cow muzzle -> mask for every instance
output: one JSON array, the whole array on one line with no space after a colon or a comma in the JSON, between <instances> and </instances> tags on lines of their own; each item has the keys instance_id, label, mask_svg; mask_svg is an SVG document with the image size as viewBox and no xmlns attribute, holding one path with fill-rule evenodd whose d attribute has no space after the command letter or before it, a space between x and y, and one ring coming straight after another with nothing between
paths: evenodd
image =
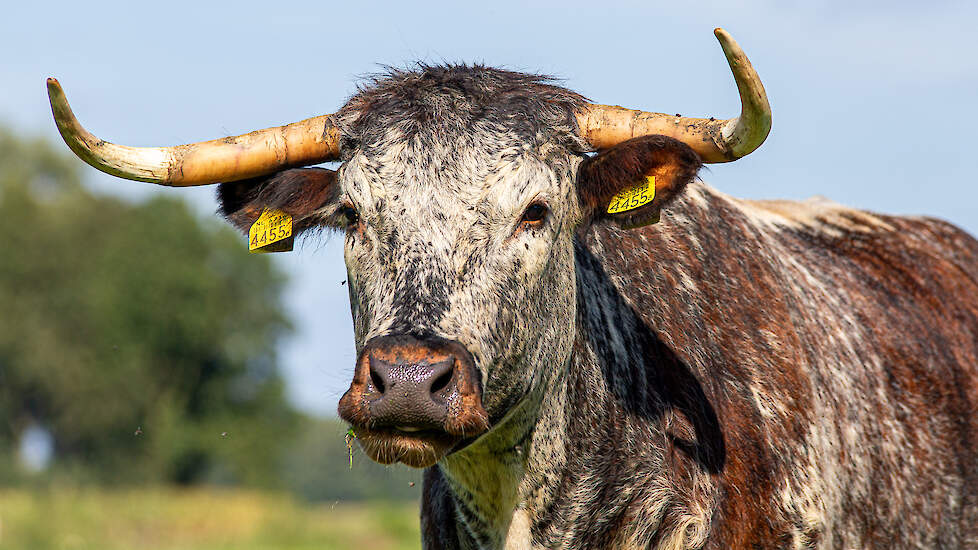
<instances>
[{"instance_id":1,"label":"cow muzzle","mask_svg":"<svg viewBox=\"0 0 978 550\"><path fill-rule=\"evenodd\" d=\"M371 459L384 464L399 462L415 467L430 467L448 453L488 430L488 416L482 405L480 377L470 353L458 342L435 337L420 339L407 335L390 335L371 339L359 354L351 387L340 400L338 411L341 417L351 424L362 448Z\"/></svg>"}]
</instances>

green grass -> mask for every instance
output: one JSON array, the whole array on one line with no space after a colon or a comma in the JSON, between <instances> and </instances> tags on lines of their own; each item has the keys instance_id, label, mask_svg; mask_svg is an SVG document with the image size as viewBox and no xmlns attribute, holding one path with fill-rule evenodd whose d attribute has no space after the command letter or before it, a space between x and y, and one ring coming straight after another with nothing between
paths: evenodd
<instances>
[{"instance_id":1,"label":"green grass","mask_svg":"<svg viewBox=\"0 0 978 550\"><path fill-rule=\"evenodd\" d=\"M0 549L49 550L287 550L399 550L420 548L417 503L378 504L340 503L320 505L305 504L287 495L236 490L202 489L146 489L111 491L96 489L64 489L36 491L0 489Z\"/></svg>"}]
</instances>

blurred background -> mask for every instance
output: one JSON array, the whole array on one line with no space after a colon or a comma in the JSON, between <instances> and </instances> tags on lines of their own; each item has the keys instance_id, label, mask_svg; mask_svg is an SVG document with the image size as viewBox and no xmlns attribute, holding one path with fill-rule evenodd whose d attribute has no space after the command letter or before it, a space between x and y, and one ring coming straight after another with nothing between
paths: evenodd
<instances>
[{"instance_id":1,"label":"blurred background","mask_svg":"<svg viewBox=\"0 0 978 550\"><path fill-rule=\"evenodd\" d=\"M245 240L217 219L213 188L169 190L104 176L70 155L51 121L43 79L59 77L80 120L97 136L128 145L171 145L237 134L335 111L365 74L414 62L466 61L558 76L567 86L599 102L693 116L734 117L740 109L736 89L711 30L722 25L741 43L767 87L774 114L773 131L764 147L736 164L712 166L702 178L726 193L753 198L804 198L819 194L846 204L883 212L937 216L978 233L978 185L974 184L978 40L973 30L978 4L964 2L759 1L656 2L329 3L325 2L17 2L0 9L0 548L418 548L419 472L374 464L345 444L346 427L335 418L336 403L350 381L354 352L340 240L317 235L286 254L249 255Z\"/></svg>"}]
</instances>

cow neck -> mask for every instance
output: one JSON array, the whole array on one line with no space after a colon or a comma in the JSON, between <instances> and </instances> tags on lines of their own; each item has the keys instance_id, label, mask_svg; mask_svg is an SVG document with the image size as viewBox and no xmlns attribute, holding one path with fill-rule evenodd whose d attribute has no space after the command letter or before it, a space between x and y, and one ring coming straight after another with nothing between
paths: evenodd
<instances>
[{"instance_id":1,"label":"cow neck","mask_svg":"<svg viewBox=\"0 0 978 550\"><path fill-rule=\"evenodd\" d=\"M623 249L639 243L625 241L627 235L616 229L599 225L575 242L577 313L575 339L564 381L562 403L540 416L560 415L561 452L555 465L539 478L548 480L540 503L528 507L533 541L541 548L593 548L698 547L702 542L714 504L715 486L710 474L721 467L712 459L723 456L723 445L715 415L695 377L633 304L624 289L640 288L653 267L645 262L637 264L645 270L619 264ZM690 453L699 463L670 455L670 439L664 425L671 421L674 432L689 436ZM659 307L658 295L652 294L644 307L649 311ZM681 472L675 480L670 472Z\"/></svg>"},{"instance_id":2,"label":"cow neck","mask_svg":"<svg viewBox=\"0 0 978 550\"><path fill-rule=\"evenodd\" d=\"M531 548L533 538L549 541L545 546L560 545L560 539L572 532L579 516L595 514L608 517L620 515L626 503L591 502L595 509L576 509L560 494L574 485L603 477L598 472L608 468L609 464L625 460L628 444L619 437L620 422L614 418L615 406L606 365L597 360L598 349L613 349L612 342L622 342L621 326L616 326L630 313L616 298L617 292L600 267L600 260L578 242L577 247L577 307L573 345L561 369L542 369L553 378L545 381L487 434L465 449L443 459L438 465L452 491L459 515L459 532L471 535L476 546L486 548ZM604 456L608 438L621 442L620 455ZM616 359L620 370L633 360L626 353ZM638 345L633 352L642 353Z\"/></svg>"},{"instance_id":3,"label":"cow neck","mask_svg":"<svg viewBox=\"0 0 978 550\"><path fill-rule=\"evenodd\" d=\"M662 447L648 433L658 430L656 417L643 410L646 402L658 400L654 380L645 377L650 346L646 332L639 329L639 320L606 271L601 245L592 249L579 241L575 244L576 280L576 307L575 336L565 365L544 388L532 409L513 416L513 426L499 439L507 444L485 448L480 455L471 457L467 486L454 491L464 524L460 530L476 537L476 546L484 548L627 547L635 533L654 538L666 513L668 480L664 478ZM616 479L627 479L628 468L638 465L651 474L640 487L607 491L595 489L608 486ZM478 517L494 518L478 530L465 516L477 510ZM624 519L633 515L636 504L646 511L640 524L631 525Z\"/></svg>"}]
</instances>

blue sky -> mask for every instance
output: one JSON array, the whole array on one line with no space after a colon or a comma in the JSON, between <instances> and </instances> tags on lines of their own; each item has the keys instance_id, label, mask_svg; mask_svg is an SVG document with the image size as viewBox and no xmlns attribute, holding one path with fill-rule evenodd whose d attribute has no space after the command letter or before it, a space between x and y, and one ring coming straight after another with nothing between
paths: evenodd
<instances>
[{"instance_id":1,"label":"blue sky","mask_svg":"<svg viewBox=\"0 0 978 550\"><path fill-rule=\"evenodd\" d=\"M710 184L732 195L755 198L803 198L819 194L849 205L885 212L937 216L978 233L975 131L978 126L978 2L800 2L759 0L743 2L509 2L465 3L273 2L17 2L4 8L0 26L0 122L26 134L58 139L46 100L44 77L59 77L81 122L102 138L130 145L169 145L237 134L333 111L353 92L359 76L412 61L466 61L559 76L565 85L599 102L694 116L734 117L739 111L737 92L711 29L722 25L740 42L766 85L774 115L773 131L762 149L734 164L713 166L701 175ZM286 298L299 330L280 350L292 399L306 411L331 415L351 376L354 352L340 241L306 241L298 251L275 258L293 277ZM180 193L206 214L216 209L212 189L172 190L110 178L86 167L93 187L136 199L149 193Z\"/></svg>"}]
</instances>

